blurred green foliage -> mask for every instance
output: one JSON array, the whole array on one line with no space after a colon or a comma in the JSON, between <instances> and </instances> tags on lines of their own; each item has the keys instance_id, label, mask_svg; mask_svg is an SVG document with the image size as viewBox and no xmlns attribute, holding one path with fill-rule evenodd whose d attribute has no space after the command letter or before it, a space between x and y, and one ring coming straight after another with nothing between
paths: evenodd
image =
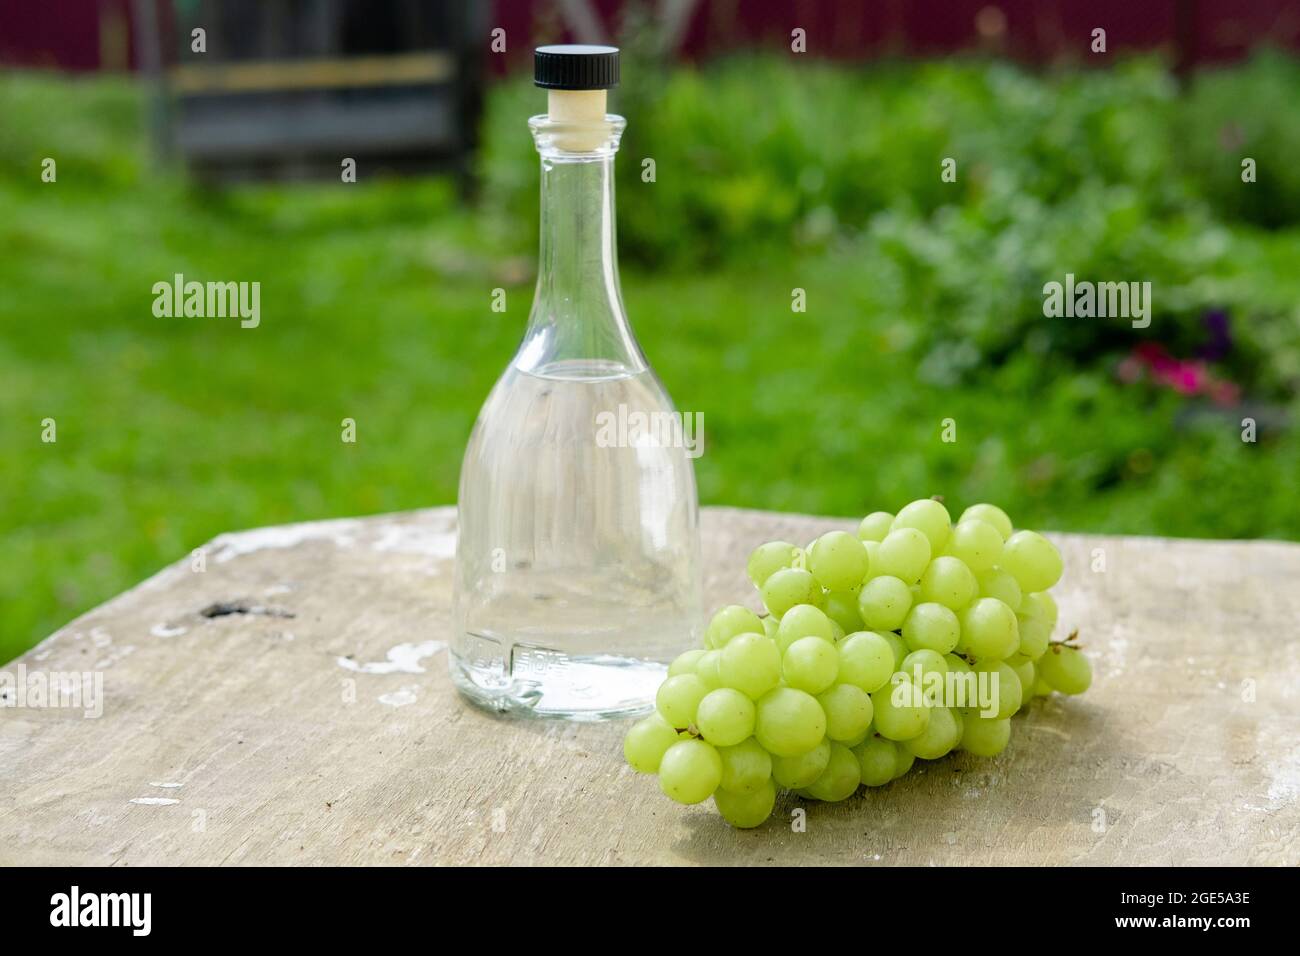
<instances>
[{"instance_id":1,"label":"blurred green foliage","mask_svg":"<svg viewBox=\"0 0 1300 956\"><path fill-rule=\"evenodd\" d=\"M1284 108L1299 85L1294 62L1268 57L1201 77L1182 95L1156 63L1129 63L1107 72L1034 74L988 62L894 65L863 69L755 57L665 73L630 69L618 108L631 120L619 164L619 226L627 307L645 348L681 408L705 413L706 454L696 463L703 502L851 516L939 492L958 506L993 499L1026 525L1068 530L1224 537L1300 537L1300 440L1295 432L1300 233L1300 114ZM522 79L497 86L489 97L479 205L461 207L446 182L363 180L358 185L268 186L204 192L147 160L138 90L124 81L7 74L0 89L0 661L227 529L454 502L461 451L482 400L514 350L527 315L536 232L537 161L524 121L545 99ZM1223 410L1114 375L1117 359L1148 338L1180 355L1197 346L1203 309L1229 311L1236 344L1217 372L1244 385L1248 406ZM1144 333L1110 321L1043 319L1041 285L1069 271L1083 278L1152 280L1157 313ZM197 279L262 282L262 326L242 331L235 320L153 318L151 285L178 272ZM1259 183L1240 183L1240 155L1258 159ZM1259 416L1260 442L1241 442L1240 418ZM939 180L942 157L958 158L957 183ZM58 183L40 183L44 156L58 159ZM491 289L508 288L507 312L491 312ZM357 420L357 444L340 442L342 418ZM57 420L58 442L41 443L41 419ZM808 312L790 312L793 287L807 290ZM957 442L939 441L943 418L957 420ZM641 181L645 157L656 159L656 182Z\"/></svg>"},{"instance_id":2,"label":"blurred green foliage","mask_svg":"<svg viewBox=\"0 0 1300 956\"><path fill-rule=\"evenodd\" d=\"M1255 255L1262 241L1271 259L1300 261L1300 233L1261 237L1243 226L1300 226L1300 112L1287 106L1300 88L1300 61L1265 52L1244 66L1199 74L1183 96L1159 61L1135 60L1106 71L1035 74L1005 63L888 64L861 69L763 56L723 61L705 71L634 69L617 105L631 117L620 167L621 246L626 255L657 269L687 270L841 249L873 278L870 308L916 319L911 348L926 375L941 381L972 380L1037 338L1040 349L1083 363L1133 347L1133 331L1113 321L1043 322L1043 284L1072 273L1082 281L1151 281L1155 292L1154 324L1140 336L1186 353L1201 343L1205 311L1221 307L1232 313L1238 347L1229 360L1230 372L1255 390L1274 397L1291 393L1300 377L1300 270L1261 269ZM492 196L513 217L532 221L536 207L535 158L516 118L539 105L535 92L523 78L494 100L484 167ZM941 181L940 161L957 159L957 182ZM1256 160L1257 182L1242 183L1242 158ZM656 183L642 183L642 159L655 159Z\"/></svg>"}]
</instances>

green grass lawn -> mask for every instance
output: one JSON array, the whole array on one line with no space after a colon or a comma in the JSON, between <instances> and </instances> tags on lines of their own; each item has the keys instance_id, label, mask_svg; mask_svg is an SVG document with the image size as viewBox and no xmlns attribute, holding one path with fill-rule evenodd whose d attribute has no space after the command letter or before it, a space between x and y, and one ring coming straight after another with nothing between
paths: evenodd
<instances>
[{"instance_id":1,"label":"green grass lawn","mask_svg":"<svg viewBox=\"0 0 1300 956\"><path fill-rule=\"evenodd\" d=\"M534 244L529 226L459 206L448 183L434 180L240 189L217 196L150 169L138 134L139 109L134 90L123 81L81 82L10 75L0 86L0 250L0 662L224 530L454 503L461 453L479 406L520 339L533 293L518 253ZM974 380L943 386L918 373L918 358L908 346L918 322L945 322L944 313L909 318L884 311L860 244L849 242L791 257L738 258L703 269L656 273L625 262L623 284L630 316L646 351L681 409L705 414L706 452L696 463L702 502L841 515L895 508L911 498L942 493L959 507L983 498L1003 504L1020 524L1065 530L1201 536L1300 536L1294 489L1300 470L1300 440L1283 426L1245 445L1236 413L1201 410L1172 394L1119 385L1109 367L1052 369L1057 357L1029 343ZM236 320L153 317L151 286L178 271L190 278L262 282L261 326L243 331ZM58 183L39 182L41 156L58 159ZM808 313L791 313L791 288L807 289ZM491 312L491 290L508 288L507 312ZM342 419L357 421L357 443L341 442ZM944 418L956 419L957 442L940 441ZM57 421L57 442L41 442L45 418Z\"/></svg>"}]
</instances>

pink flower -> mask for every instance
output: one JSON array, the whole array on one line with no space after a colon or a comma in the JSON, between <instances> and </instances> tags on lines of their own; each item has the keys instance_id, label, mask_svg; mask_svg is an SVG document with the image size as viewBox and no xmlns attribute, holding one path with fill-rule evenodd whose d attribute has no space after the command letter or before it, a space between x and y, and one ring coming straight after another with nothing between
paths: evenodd
<instances>
[{"instance_id":1,"label":"pink flower","mask_svg":"<svg viewBox=\"0 0 1300 956\"><path fill-rule=\"evenodd\" d=\"M1149 371L1154 381L1187 396L1206 395L1218 405L1233 405L1240 399L1240 389L1233 383L1218 379L1206 363L1199 360L1182 360L1172 357L1161 344L1148 342L1138 345L1130 356L1121 361L1116 373L1122 382L1132 383L1140 379L1144 368Z\"/></svg>"}]
</instances>

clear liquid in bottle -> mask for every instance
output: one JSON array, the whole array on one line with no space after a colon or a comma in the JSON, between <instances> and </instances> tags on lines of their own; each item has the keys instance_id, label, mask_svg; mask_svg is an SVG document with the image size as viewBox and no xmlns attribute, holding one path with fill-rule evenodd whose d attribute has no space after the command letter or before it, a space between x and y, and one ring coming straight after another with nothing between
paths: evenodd
<instances>
[{"instance_id":1,"label":"clear liquid in bottle","mask_svg":"<svg viewBox=\"0 0 1300 956\"><path fill-rule=\"evenodd\" d=\"M494 710L579 719L600 719L647 711L670 658L698 642L700 615L698 509L692 462L691 428L637 428L637 423L666 423L676 417L671 401L640 351L623 311L615 255L612 164L623 120L603 113L603 88L597 113L591 101L575 105L552 93L550 114L530 120L542 157L542 247L537 291L523 343L480 412L466 451L460 481L454 636L450 658L453 680L466 697Z\"/></svg>"}]
</instances>

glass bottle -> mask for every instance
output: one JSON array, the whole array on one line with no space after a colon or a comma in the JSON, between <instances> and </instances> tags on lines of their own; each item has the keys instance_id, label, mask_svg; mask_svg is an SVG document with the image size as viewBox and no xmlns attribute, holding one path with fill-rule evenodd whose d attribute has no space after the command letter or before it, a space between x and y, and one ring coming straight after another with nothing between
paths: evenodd
<instances>
[{"instance_id":1,"label":"glass bottle","mask_svg":"<svg viewBox=\"0 0 1300 956\"><path fill-rule=\"evenodd\" d=\"M648 711L669 659L699 642L700 610L698 508L692 461L702 436L688 428L645 427L645 423L680 423L669 397L646 360L624 314L616 260L613 163L625 120L605 113L605 91L618 83L618 51L608 47L564 46L537 49L536 84L548 89L548 113L528 120L541 158L541 237L538 281L528 326L519 349L481 409L465 453L460 480L453 639L449 659L454 684L472 701L495 710L574 719L599 719Z\"/></svg>"}]
</instances>

